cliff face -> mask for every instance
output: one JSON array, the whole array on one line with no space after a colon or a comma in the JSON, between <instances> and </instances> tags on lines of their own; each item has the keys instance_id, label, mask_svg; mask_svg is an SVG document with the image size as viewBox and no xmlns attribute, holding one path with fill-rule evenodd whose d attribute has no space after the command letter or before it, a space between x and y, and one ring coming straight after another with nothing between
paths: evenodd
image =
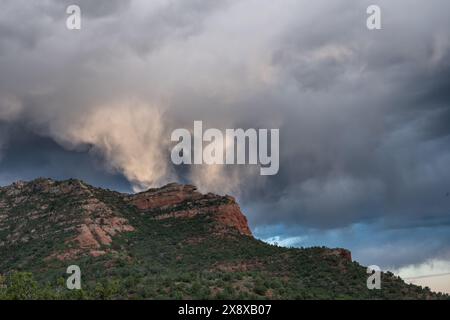
<instances>
[{"instance_id":1,"label":"cliff face","mask_svg":"<svg viewBox=\"0 0 450 320\"><path fill-rule=\"evenodd\" d=\"M233 197L227 196L220 196L210 193L206 194L202 194L198 192L196 187L191 185L182 185L173 183L157 189L151 189L145 192L126 197L126 199L141 211L153 216L156 219L161 220L171 218L186 218L210 214L217 223L215 231L221 233L226 232L227 228L233 228L243 235L252 236L246 217L242 213L239 206Z\"/></svg>"}]
</instances>

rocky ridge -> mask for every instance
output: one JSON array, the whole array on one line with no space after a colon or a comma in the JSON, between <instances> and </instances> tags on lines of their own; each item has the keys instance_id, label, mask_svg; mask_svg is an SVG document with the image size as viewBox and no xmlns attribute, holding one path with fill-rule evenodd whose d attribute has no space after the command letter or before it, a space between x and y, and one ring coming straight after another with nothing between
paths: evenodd
<instances>
[{"instance_id":1,"label":"rocky ridge","mask_svg":"<svg viewBox=\"0 0 450 320\"><path fill-rule=\"evenodd\" d=\"M43 178L28 182L16 182L9 186L0 188L0 230L7 236L0 238L0 248L31 241L46 237L53 238L59 233L74 231L75 235L62 239L67 246L62 250L54 252L48 258L56 258L60 260L70 260L87 253L95 257L100 256L112 251L111 244L115 236L124 232L133 232L136 228L121 214L120 209L105 203L98 196L98 189L88 185L81 181L72 179L60 182ZM125 194L115 193L118 199L123 199L123 205L131 204L142 214L149 215L156 220L163 220L172 218L187 219L202 215L212 214L215 223L212 231L216 234L223 235L231 230L247 236L252 236L246 217L242 213L234 198L227 196L222 197L211 193L202 194L193 186L173 183L162 187L152 189L136 194ZM57 202L66 201L69 206L63 210L55 209ZM55 225L59 228L50 228Z\"/></svg>"}]
</instances>

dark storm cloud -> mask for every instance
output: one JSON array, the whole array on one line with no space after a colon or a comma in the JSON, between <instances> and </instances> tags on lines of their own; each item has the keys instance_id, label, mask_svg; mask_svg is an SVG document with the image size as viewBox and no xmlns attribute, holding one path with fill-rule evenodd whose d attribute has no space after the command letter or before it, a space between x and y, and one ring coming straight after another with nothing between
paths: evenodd
<instances>
[{"instance_id":1,"label":"dark storm cloud","mask_svg":"<svg viewBox=\"0 0 450 320\"><path fill-rule=\"evenodd\" d=\"M449 133L450 23L446 13L450 7L449 1L381 1L383 30L370 32L365 26L367 1L243 1L135 1L80 1L83 17L81 30L72 32L65 29L65 7L70 1L37 3L6 1L0 13L0 121L7 123L2 132L0 151L3 155L2 175L20 170L10 156L18 157L22 153L8 141L12 127L20 125L30 133L53 142L55 147L39 149L24 143L22 149L42 156L67 152L62 161L47 161L45 172L29 161L22 165L38 175L62 172L61 176L78 175L77 166L68 159L79 157L103 159L104 173L122 174L137 189L176 180L193 182L205 190L238 195L254 227L269 224L299 225L319 229L331 229L378 221L411 229L434 224L448 225L450 165ZM203 120L208 128L280 128L280 172L274 177L262 177L247 167L215 168L206 167L176 168L168 161L171 129L183 127L191 129L194 120ZM86 161L83 172L89 172Z\"/></svg>"},{"instance_id":2,"label":"dark storm cloud","mask_svg":"<svg viewBox=\"0 0 450 320\"><path fill-rule=\"evenodd\" d=\"M409 7L407 20L399 17L401 6L381 5L389 19L384 27L390 32L371 33L356 23L353 14L337 14L335 5L323 10L319 28L311 28L318 19L314 16L308 21L301 21L294 30L306 28L312 32L299 33L294 31L283 39L274 56L274 63L285 70L286 86L294 84L297 91L292 100L297 98L298 116L291 109L284 123L284 143L292 143L284 155L279 175L273 178L271 184L279 194L277 201L270 201L252 211L273 212L273 215L254 215L260 224L294 221L300 224L327 228L341 226L382 216L396 220L400 218L406 226L411 221L422 223L433 217L447 216L449 207L445 194L449 187L450 175L446 168L450 164L448 111L450 107L448 92L449 50L448 23L444 13L432 10L447 5L438 1L424 10L420 5ZM426 18L437 22L431 25L423 23ZM337 19L323 18L331 15L331 10Z\"/></svg>"},{"instance_id":3,"label":"dark storm cloud","mask_svg":"<svg viewBox=\"0 0 450 320\"><path fill-rule=\"evenodd\" d=\"M8 140L8 144L4 146L7 150L0 162L0 185L7 185L19 180L31 180L37 177L47 177L59 180L73 178L81 179L93 185L116 190L123 192L130 192L131 188L130 184L123 176L105 171L100 159L95 155L89 154L88 147L78 152L65 150L51 139L38 136L19 125L7 130L4 126L0 125L0 132L8 132L10 136Z\"/></svg>"}]
</instances>

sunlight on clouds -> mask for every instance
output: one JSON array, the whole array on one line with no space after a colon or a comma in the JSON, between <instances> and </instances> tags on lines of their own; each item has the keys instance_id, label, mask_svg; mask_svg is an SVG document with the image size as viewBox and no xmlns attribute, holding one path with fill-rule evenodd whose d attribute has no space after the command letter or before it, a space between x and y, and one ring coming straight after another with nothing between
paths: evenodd
<instances>
[{"instance_id":1,"label":"sunlight on clouds","mask_svg":"<svg viewBox=\"0 0 450 320\"><path fill-rule=\"evenodd\" d=\"M423 286L427 286L433 290L448 293L450 294L450 260L445 260L433 259L421 264L409 265L396 270L391 270L394 274L398 275L408 283Z\"/></svg>"},{"instance_id":2,"label":"sunlight on clouds","mask_svg":"<svg viewBox=\"0 0 450 320\"><path fill-rule=\"evenodd\" d=\"M131 101L125 101L119 103L92 108L91 112L58 128L60 140L65 146L73 149L80 145L91 145L91 152L98 153L106 160L108 168L113 171L122 172L132 184L135 191L141 191L155 185L167 183L171 176L165 157L166 151L163 136L164 125L161 112L155 107L141 102Z\"/></svg>"}]
</instances>

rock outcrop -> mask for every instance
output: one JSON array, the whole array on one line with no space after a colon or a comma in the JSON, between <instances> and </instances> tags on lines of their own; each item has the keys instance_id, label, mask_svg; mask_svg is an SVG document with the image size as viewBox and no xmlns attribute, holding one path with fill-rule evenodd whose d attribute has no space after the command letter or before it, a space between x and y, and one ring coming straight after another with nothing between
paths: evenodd
<instances>
[{"instance_id":1,"label":"rock outcrop","mask_svg":"<svg viewBox=\"0 0 450 320\"><path fill-rule=\"evenodd\" d=\"M182 185L173 183L165 186L161 188L156 188L147 190L147 191L130 196L129 199L138 209L143 210L149 210L157 208L163 209L169 206L173 206L186 201L191 201L199 199L203 197L203 195L197 191L195 186L187 185Z\"/></svg>"},{"instance_id":2,"label":"rock outcrop","mask_svg":"<svg viewBox=\"0 0 450 320\"><path fill-rule=\"evenodd\" d=\"M337 248L329 249L331 248L326 248L322 253L323 256L326 257L331 256L338 257L341 261L348 262L352 262L352 258L351 251L341 248Z\"/></svg>"},{"instance_id":3,"label":"rock outcrop","mask_svg":"<svg viewBox=\"0 0 450 320\"><path fill-rule=\"evenodd\" d=\"M333 254L342 258L350 262L352 261L352 256L350 251L346 249L341 248L331 249L332 254Z\"/></svg>"},{"instance_id":4,"label":"rock outcrop","mask_svg":"<svg viewBox=\"0 0 450 320\"><path fill-rule=\"evenodd\" d=\"M154 215L154 219L159 220L173 218L191 218L200 215L210 215L217 223L214 231L218 233L226 233L229 227L246 236L252 236L246 217L242 213L239 206L233 197L229 196L221 196L210 193L204 194L198 192L196 186L172 183L157 189L153 189L134 195L127 196L126 200L130 202L141 211L150 214Z\"/></svg>"},{"instance_id":5,"label":"rock outcrop","mask_svg":"<svg viewBox=\"0 0 450 320\"><path fill-rule=\"evenodd\" d=\"M98 256L108 252L114 236L123 232L130 232L135 230L116 208L110 206L98 199L94 188L74 179L59 182L51 179L40 178L29 182L17 182L7 187L0 188L0 231L8 231L6 238L0 240L0 248L9 246L22 245L34 241L44 241L48 239L56 239L66 244L66 248L52 253L49 257L55 257L60 260L74 259L84 254L89 254L93 256Z\"/></svg>"}]
</instances>

